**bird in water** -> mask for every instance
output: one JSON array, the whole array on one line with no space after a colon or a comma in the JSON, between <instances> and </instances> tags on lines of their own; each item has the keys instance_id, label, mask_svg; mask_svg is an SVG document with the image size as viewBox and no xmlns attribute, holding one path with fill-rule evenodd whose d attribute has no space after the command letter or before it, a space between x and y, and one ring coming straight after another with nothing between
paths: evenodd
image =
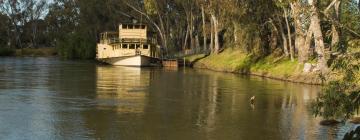
<instances>
[{"instance_id":1,"label":"bird in water","mask_svg":"<svg viewBox=\"0 0 360 140\"><path fill-rule=\"evenodd\" d=\"M250 103L253 104L255 101L255 96L252 96L250 99Z\"/></svg>"}]
</instances>

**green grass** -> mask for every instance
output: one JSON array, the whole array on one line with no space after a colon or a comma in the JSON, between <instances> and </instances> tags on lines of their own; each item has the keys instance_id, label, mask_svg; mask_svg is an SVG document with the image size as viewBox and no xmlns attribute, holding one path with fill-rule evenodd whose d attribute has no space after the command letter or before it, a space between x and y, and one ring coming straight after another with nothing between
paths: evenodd
<instances>
[{"instance_id":1,"label":"green grass","mask_svg":"<svg viewBox=\"0 0 360 140\"><path fill-rule=\"evenodd\" d=\"M275 58L271 56L269 56L265 58L260 60L252 65L251 67L251 71L254 72L263 74L267 74L271 76L281 77L285 77L286 78L292 75L301 73L301 71L303 67L303 65L301 65L296 61L292 61L288 59L282 58Z\"/></svg>"},{"instance_id":2,"label":"green grass","mask_svg":"<svg viewBox=\"0 0 360 140\"><path fill-rule=\"evenodd\" d=\"M200 59L205 57L207 55L203 54L196 54L194 55L186 56L185 59L187 62L193 62Z\"/></svg>"},{"instance_id":3,"label":"green grass","mask_svg":"<svg viewBox=\"0 0 360 140\"><path fill-rule=\"evenodd\" d=\"M291 76L291 75L300 74L302 70L303 66L298 63L299 62L289 60L288 58L269 56L262 58L257 58L252 55L248 55L240 50L230 48L225 50L219 54L213 54L203 59L199 60L195 67L201 67L208 68L213 70L230 72L243 73L250 73L270 76L284 78Z\"/></svg>"},{"instance_id":4,"label":"green grass","mask_svg":"<svg viewBox=\"0 0 360 140\"><path fill-rule=\"evenodd\" d=\"M211 68L215 70L224 71L235 71L238 69L244 68L245 67L247 63L246 61L247 55L243 53L242 54L239 50L227 49L222 52L223 53L217 54L213 54L199 61L200 63L206 65L206 67Z\"/></svg>"}]
</instances>

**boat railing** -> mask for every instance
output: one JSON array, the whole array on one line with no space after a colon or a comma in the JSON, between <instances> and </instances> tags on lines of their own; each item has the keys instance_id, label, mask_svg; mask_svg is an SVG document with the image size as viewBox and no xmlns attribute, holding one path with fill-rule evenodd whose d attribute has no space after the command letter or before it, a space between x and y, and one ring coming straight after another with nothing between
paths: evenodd
<instances>
[{"instance_id":1,"label":"boat railing","mask_svg":"<svg viewBox=\"0 0 360 140\"><path fill-rule=\"evenodd\" d=\"M120 42L119 38L108 38L100 40L100 43L103 44L115 44Z\"/></svg>"},{"instance_id":2,"label":"boat railing","mask_svg":"<svg viewBox=\"0 0 360 140\"><path fill-rule=\"evenodd\" d=\"M153 44L157 44L157 42L156 38L149 38L145 39L139 38L123 38L119 41L121 41L121 43L144 43Z\"/></svg>"}]
</instances>

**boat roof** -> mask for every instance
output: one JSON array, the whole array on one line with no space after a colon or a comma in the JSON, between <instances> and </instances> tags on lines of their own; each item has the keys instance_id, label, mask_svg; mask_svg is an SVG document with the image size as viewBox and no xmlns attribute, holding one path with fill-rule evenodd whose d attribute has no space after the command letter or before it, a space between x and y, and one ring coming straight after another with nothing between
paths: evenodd
<instances>
[{"instance_id":1,"label":"boat roof","mask_svg":"<svg viewBox=\"0 0 360 140\"><path fill-rule=\"evenodd\" d=\"M118 25L148 25L145 23L132 23L128 22L130 23L121 23Z\"/></svg>"}]
</instances>

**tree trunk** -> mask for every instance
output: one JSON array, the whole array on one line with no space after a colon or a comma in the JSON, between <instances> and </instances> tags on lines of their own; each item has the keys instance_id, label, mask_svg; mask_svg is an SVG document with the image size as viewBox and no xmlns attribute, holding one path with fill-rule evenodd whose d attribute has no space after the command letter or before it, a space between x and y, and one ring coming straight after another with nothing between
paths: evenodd
<instances>
[{"instance_id":1,"label":"tree trunk","mask_svg":"<svg viewBox=\"0 0 360 140\"><path fill-rule=\"evenodd\" d=\"M210 34L211 32L210 41L210 48L212 54L214 51L214 22L212 18L211 19L211 29Z\"/></svg>"},{"instance_id":2,"label":"tree trunk","mask_svg":"<svg viewBox=\"0 0 360 140\"><path fill-rule=\"evenodd\" d=\"M158 18L160 22L160 26L162 39L162 45L164 46L162 46L165 50L166 55L168 52L167 40L167 36L166 32L165 27L162 16L159 14L158 13Z\"/></svg>"},{"instance_id":3,"label":"tree trunk","mask_svg":"<svg viewBox=\"0 0 360 140\"><path fill-rule=\"evenodd\" d=\"M183 45L183 51L185 52L188 40L189 32L189 25L187 25L186 33Z\"/></svg>"},{"instance_id":4,"label":"tree trunk","mask_svg":"<svg viewBox=\"0 0 360 140\"><path fill-rule=\"evenodd\" d=\"M194 47L194 42L193 29L194 31L193 26L193 13L194 12L190 11L190 15L189 19L190 29L189 36L190 34L190 49L192 50L196 49Z\"/></svg>"},{"instance_id":5,"label":"tree trunk","mask_svg":"<svg viewBox=\"0 0 360 140\"><path fill-rule=\"evenodd\" d=\"M195 37L195 43L196 53L200 52L200 48L199 37L197 34Z\"/></svg>"},{"instance_id":6,"label":"tree trunk","mask_svg":"<svg viewBox=\"0 0 360 140\"><path fill-rule=\"evenodd\" d=\"M37 44L37 25L34 25L34 23L31 24L33 24L32 27L32 47L33 47L37 48L38 47Z\"/></svg>"},{"instance_id":7,"label":"tree trunk","mask_svg":"<svg viewBox=\"0 0 360 140\"><path fill-rule=\"evenodd\" d=\"M20 46L18 47L21 49L23 49L22 41L21 41L19 28L16 24L15 27L15 32L16 44Z\"/></svg>"},{"instance_id":8,"label":"tree trunk","mask_svg":"<svg viewBox=\"0 0 360 140\"><path fill-rule=\"evenodd\" d=\"M332 37L331 46L333 47L337 45L338 45L340 39L339 34L338 27L337 29L336 25L332 24ZM340 19L339 11L340 7L341 1L337 1L334 6L335 11L334 15L334 19L337 21L341 20Z\"/></svg>"},{"instance_id":9,"label":"tree trunk","mask_svg":"<svg viewBox=\"0 0 360 140\"><path fill-rule=\"evenodd\" d=\"M207 41L206 32L206 28L205 13L204 7L203 4L201 8L202 12L202 22L203 26L202 24L203 28L203 49L206 50L207 46Z\"/></svg>"},{"instance_id":10,"label":"tree trunk","mask_svg":"<svg viewBox=\"0 0 360 140\"><path fill-rule=\"evenodd\" d=\"M238 40L237 36L237 32L238 28L236 24L238 23L234 22L233 23L234 29L233 33L234 37L234 42L236 45Z\"/></svg>"},{"instance_id":11,"label":"tree trunk","mask_svg":"<svg viewBox=\"0 0 360 140\"><path fill-rule=\"evenodd\" d=\"M217 53L215 54L219 53L219 38L218 25L218 21L215 15L213 13L211 16L213 21L214 29L213 28L214 34L214 53Z\"/></svg>"},{"instance_id":12,"label":"tree trunk","mask_svg":"<svg viewBox=\"0 0 360 140\"><path fill-rule=\"evenodd\" d=\"M303 52L307 54L305 60L309 60L308 59L313 52L310 52L310 49L313 37L313 33L312 29L314 25L313 24L312 22L311 22L308 30L306 34L305 39L303 46L303 50L304 48Z\"/></svg>"},{"instance_id":13,"label":"tree trunk","mask_svg":"<svg viewBox=\"0 0 360 140\"><path fill-rule=\"evenodd\" d=\"M284 32L284 29L282 25L280 20L279 19L280 24L279 28L280 26L280 32L283 42L283 50L286 57L290 56L289 55L288 46L287 38Z\"/></svg>"},{"instance_id":14,"label":"tree trunk","mask_svg":"<svg viewBox=\"0 0 360 140\"><path fill-rule=\"evenodd\" d=\"M309 0L309 2L311 6L311 22L313 22L313 25L311 29L313 31L315 43L315 50L318 56L318 61L317 68L322 71L326 69L327 67L327 61L325 57L325 47L322 33L321 28L320 21L319 17L318 10L314 3L318 2L315 0Z\"/></svg>"},{"instance_id":15,"label":"tree trunk","mask_svg":"<svg viewBox=\"0 0 360 140\"><path fill-rule=\"evenodd\" d=\"M299 63L303 63L307 61L309 56L309 48L306 47L305 42L305 34L302 28L302 23L300 15L301 13L301 7L299 2L294 2L292 3L291 4L291 8L292 10L295 28L295 48L299 49L298 50L298 59Z\"/></svg>"},{"instance_id":16,"label":"tree trunk","mask_svg":"<svg viewBox=\"0 0 360 140\"><path fill-rule=\"evenodd\" d=\"M291 61L295 61L294 60L295 51L294 48L292 44L291 31L288 19L287 10L284 8L283 7L284 16L286 23L287 29L288 39L289 45L288 43L290 50L290 55Z\"/></svg>"},{"instance_id":17,"label":"tree trunk","mask_svg":"<svg viewBox=\"0 0 360 140\"><path fill-rule=\"evenodd\" d=\"M8 28L7 29L7 37L8 35L7 40L7 47L10 47L8 48L13 47L12 44L11 40L12 42L12 40L10 36L11 36L11 31L10 30L12 29ZM9 25L6 26L10 27L10 23ZM8 22L10 22L9 20Z\"/></svg>"},{"instance_id":18,"label":"tree trunk","mask_svg":"<svg viewBox=\"0 0 360 140\"><path fill-rule=\"evenodd\" d=\"M272 27L271 33L270 46L270 50L271 52L277 48L278 42L279 31L273 22L272 18L271 20L270 18L270 22L273 28ZM236 27L234 23L234 35L236 32ZM235 39L236 41L236 38Z\"/></svg>"}]
</instances>

